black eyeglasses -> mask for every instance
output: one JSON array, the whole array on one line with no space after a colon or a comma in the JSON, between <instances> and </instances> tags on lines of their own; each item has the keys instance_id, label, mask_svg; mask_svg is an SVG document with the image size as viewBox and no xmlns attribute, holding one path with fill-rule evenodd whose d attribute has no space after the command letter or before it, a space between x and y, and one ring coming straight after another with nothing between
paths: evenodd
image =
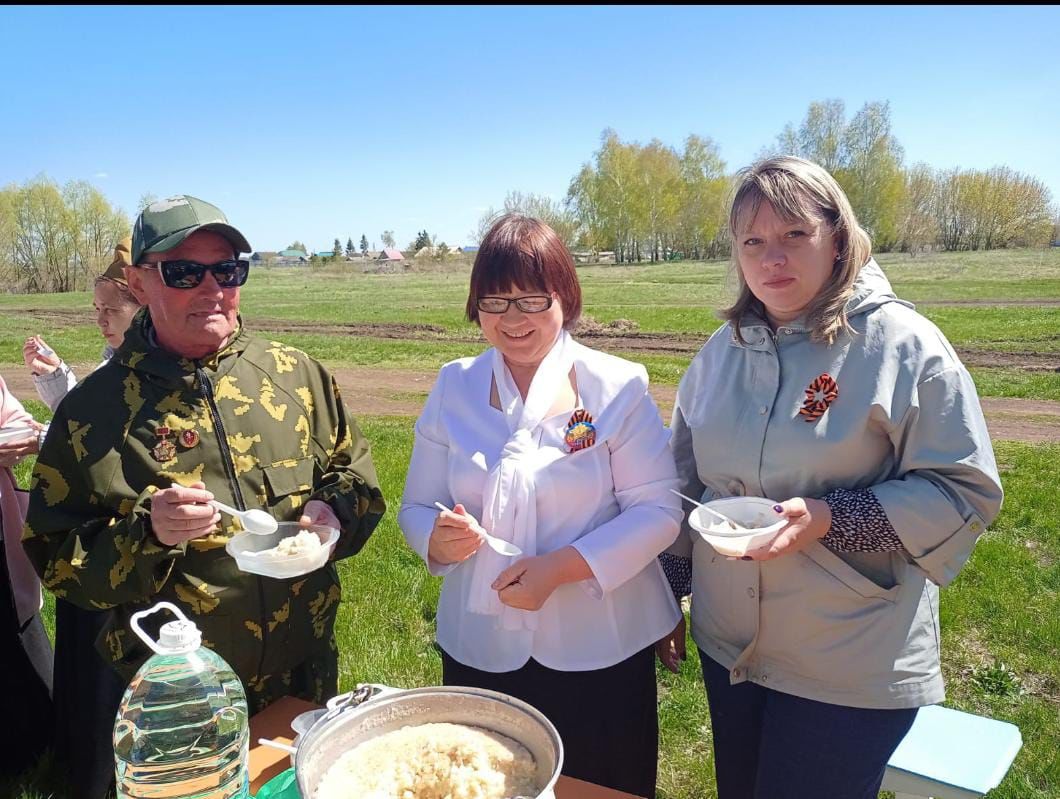
<instances>
[{"instance_id":1,"label":"black eyeglasses","mask_svg":"<svg viewBox=\"0 0 1060 799\"><path fill-rule=\"evenodd\" d=\"M477 298L476 305L479 311L492 314L504 314L513 302L519 310L525 313L537 313L542 312L550 308L553 302L553 297L549 295L530 295L509 299L501 297L489 296Z\"/></svg>"}]
</instances>

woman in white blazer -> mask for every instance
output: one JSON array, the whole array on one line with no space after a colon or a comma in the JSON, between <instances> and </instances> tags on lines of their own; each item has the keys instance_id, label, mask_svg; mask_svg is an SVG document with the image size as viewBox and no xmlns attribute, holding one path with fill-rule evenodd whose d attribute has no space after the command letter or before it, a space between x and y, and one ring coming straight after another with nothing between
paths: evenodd
<instances>
[{"instance_id":1,"label":"woman in white blazer","mask_svg":"<svg viewBox=\"0 0 1060 799\"><path fill-rule=\"evenodd\" d=\"M654 797L658 738L653 643L673 627L681 615L656 558L678 535L681 512L673 493L677 477L666 431L649 391L644 367L575 343L568 332L581 314L581 293L571 255L551 227L533 218L510 213L496 222L483 241L473 267L466 313L493 347L478 357L459 359L443 366L419 420L398 524L431 573L444 576L437 617L437 641L442 651L444 683L499 690L529 702L552 720L564 741L566 774L645 797ZM524 555L507 558L483 543L483 530L517 545ZM439 513L438 502L453 510Z\"/></svg>"}]
</instances>

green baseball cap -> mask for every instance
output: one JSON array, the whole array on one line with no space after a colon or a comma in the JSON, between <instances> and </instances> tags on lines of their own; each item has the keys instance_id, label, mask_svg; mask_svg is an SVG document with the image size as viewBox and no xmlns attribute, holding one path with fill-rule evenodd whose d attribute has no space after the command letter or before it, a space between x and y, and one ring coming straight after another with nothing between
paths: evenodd
<instances>
[{"instance_id":1,"label":"green baseball cap","mask_svg":"<svg viewBox=\"0 0 1060 799\"><path fill-rule=\"evenodd\" d=\"M180 195L152 203L139 214L133 225L131 263L136 266L144 253L166 252L177 246L191 234L201 230L216 232L224 237L231 243L236 254L249 253L252 249L243 234L229 224L223 212L215 206L190 195Z\"/></svg>"}]
</instances>

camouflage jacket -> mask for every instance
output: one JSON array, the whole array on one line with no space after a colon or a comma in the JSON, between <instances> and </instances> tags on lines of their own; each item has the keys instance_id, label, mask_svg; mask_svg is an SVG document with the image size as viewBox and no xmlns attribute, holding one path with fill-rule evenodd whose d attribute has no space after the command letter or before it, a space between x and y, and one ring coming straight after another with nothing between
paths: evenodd
<instances>
[{"instance_id":1,"label":"camouflage jacket","mask_svg":"<svg viewBox=\"0 0 1060 799\"><path fill-rule=\"evenodd\" d=\"M34 469L24 546L46 586L58 596L89 609L112 609L110 621L96 645L127 679L150 653L127 625L131 614L164 599L177 603L202 630L204 642L230 663L244 682L252 708L288 691L279 685L312 661L310 685L292 691L318 700L336 690L337 666L333 634L341 590L335 563L296 579L273 579L240 572L224 547L239 525L224 514L216 533L173 547L163 545L151 532L151 493L172 483L187 484L201 480L220 501L242 508L265 508L280 520L296 520L305 501L326 500L343 524L334 559L346 558L360 550L386 510L367 443L344 407L333 379L321 365L297 349L238 333L223 350L201 361L183 360L153 345L149 312L141 311L115 356L70 392L55 415Z\"/></svg>"}]
</instances>

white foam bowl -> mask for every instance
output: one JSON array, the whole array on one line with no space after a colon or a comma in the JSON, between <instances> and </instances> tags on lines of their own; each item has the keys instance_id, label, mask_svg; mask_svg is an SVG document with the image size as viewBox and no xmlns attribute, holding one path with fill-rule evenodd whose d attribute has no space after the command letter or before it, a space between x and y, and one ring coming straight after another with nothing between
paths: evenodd
<instances>
[{"instance_id":1,"label":"white foam bowl","mask_svg":"<svg viewBox=\"0 0 1060 799\"><path fill-rule=\"evenodd\" d=\"M26 426L12 426L0 428L0 444L12 443L31 438L38 433L34 428Z\"/></svg>"},{"instance_id":2,"label":"white foam bowl","mask_svg":"<svg viewBox=\"0 0 1060 799\"><path fill-rule=\"evenodd\" d=\"M699 506L689 513L689 525L720 554L731 557L741 557L751 550L768 544L787 523L782 515L773 510L776 501L758 497L730 497L705 503L706 506L723 514L747 529L735 531ZM762 516L772 521L766 527L761 524Z\"/></svg>"},{"instance_id":3,"label":"white foam bowl","mask_svg":"<svg viewBox=\"0 0 1060 799\"><path fill-rule=\"evenodd\" d=\"M325 565L339 536L339 529L321 525L302 526L296 522L279 522L276 532L266 535L241 532L232 537L226 545L226 550L236 561L238 567L241 571L279 579L295 577L317 570ZM282 539L295 535L302 530L313 532L321 539L322 547L306 554L282 558L263 556L257 553L276 547Z\"/></svg>"}]
</instances>

